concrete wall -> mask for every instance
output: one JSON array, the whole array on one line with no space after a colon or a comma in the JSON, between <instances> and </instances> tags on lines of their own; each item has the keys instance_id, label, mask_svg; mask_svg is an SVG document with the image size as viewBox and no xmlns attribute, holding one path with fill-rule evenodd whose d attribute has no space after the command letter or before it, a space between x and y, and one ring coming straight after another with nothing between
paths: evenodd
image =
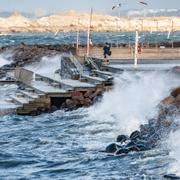
<instances>
[{"instance_id":1,"label":"concrete wall","mask_svg":"<svg viewBox=\"0 0 180 180\"><path fill-rule=\"evenodd\" d=\"M16 80L24 83L30 85L33 79L34 75L35 74L31 71L21 68L17 67L15 70L15 76Z\"/></svg>"},{"instance_id":2,"label":"concrete wall","mask_svg":"<svg viewBox=\"0 0 180 180\"><path fill-rule=\"evenodd\" d=\"M143 48L141 54L139 54L139 59L180 59L180 48ZM134 52L133 48L117 48L113 47L112 49L111 47L112 54L111 59L133 59L134 57ZM103 58L103 51L101 46L101 48L97 47L93 47L95 48L91 48L90 52L90 56L95 57ZM86 48L80 48L78 52L78 55L81 56L85 56L86 54Z\"/></svg>"}]
</instances>

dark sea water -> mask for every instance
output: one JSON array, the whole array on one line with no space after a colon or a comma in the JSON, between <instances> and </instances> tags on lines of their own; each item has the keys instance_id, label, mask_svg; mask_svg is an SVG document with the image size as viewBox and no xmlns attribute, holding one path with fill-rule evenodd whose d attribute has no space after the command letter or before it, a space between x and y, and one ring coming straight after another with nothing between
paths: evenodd
<instances>
[{"instance_id":1,"label":"dark sea water","mask_svg":"<svg viewBox=\"0 0 180 180\"><path fill-rule=\"evenodd\" d=\"M163 173L167 172L168 157L166 153L158 149L142 153L136 153L126 156L116 157L108 155L102 151L108 143L114 140L110 135L114 129L109 128L97 129L100 124L94 121L90 121L86 116L86 111L80 110L72 113L58 112L52 114L42 115L36 118L30 117L6 116L0 118L0 124L1 128L0 133L0 143L1 147L0 152L0 179L14 180L15 179L40 179L44 180L49 179L80 179L84 180L119 179L155 179L160 179Z\"/></svg>"},{"instance_id":2,"label":"dark sea water","mask_svg":"<svg viewBox=\"0 0 180 180\"><path fill-rule=\"evenodd\" d=\"M171 89L179 85L179 78L163 72L144 72L137 74L126 72L115 79L115 86L113 90L104 94L102 101L88 109L80 109L76 111L69 112L59 111L49 114L44 114L37 117L27 117L12 115L0 116L0 180L20 180L29 179L46 180L50 179L67 180L75 179L80 180L119 180L162 179L164 174L174 172L180 172L179 165L180 142L175 139L173 135L169 141L175 148L171 149L168 142L162 142L162 146L150 151L135 153L131 153L125 156L113 156L103 152L107 145L115 141L118 134L125 134L129 135L132 131L138 129L139 125L146 123L148 119L157 115L157 106L161 100L169 94ZM39 44L46 44L69 43L75 41L75 34L71 33L58 33L57 37L53 33L39 34L21 34L2 36L0 38L0 45L13 45L22 42L30 44L38 43ZM107 39L115 42L117 34L111 33L102 33L93 35L94 41L100 43ZM119 40L126 43L128 37L123 35L123 33L119 33ZM167 34L163 33L158 35L160 41L162 36L166 38ZM173 151L172 157L168 154ZM176 163L172 165L172 161Z\"/></svg>"},{"instance_id":3,"label":"dark sea water","mask_svg":"<svg viewBox=\"0 0 180 180\"><path fill-rule=\"evenodd\" d=\"M0 46L13 45L19 44L23 42L29 44L71 44L76 43L76 33L70 33L72 32L67 33L60 32L56 33L18 33L7 35L1 35L0 38ZM107 42L116 44L129 43L131 44L134 43L135 36L135 32L129 32L127 33L121 32L119 33L92 33L91 37L92 39L93 44L101 44ZM179 41L180 41L180 32L174 32L169 34L168 32L151 32L153 33L145 32L141 32L140 35L140 41L144 43L158 43L166 41L166 42ZM80 44L84 46L87 42L87 33L80 33Z\"/></svg>"}]
</instances>

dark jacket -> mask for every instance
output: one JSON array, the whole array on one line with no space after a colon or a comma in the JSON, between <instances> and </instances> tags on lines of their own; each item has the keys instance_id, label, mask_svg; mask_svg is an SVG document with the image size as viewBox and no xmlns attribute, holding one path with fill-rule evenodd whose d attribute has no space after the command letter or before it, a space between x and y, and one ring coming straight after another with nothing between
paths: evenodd
<instances>
[{"instance_id":1,"label":"dark jacket","mask_svg":"<svg viewBox=\"0 0 180 180\"><path fill-rule=\"evenodd\" d=\"M111 56L110 46L109 45L105 45L103 48L104 54L103 52L104 56L108 55Z\"/></svg>"}]
</instances>

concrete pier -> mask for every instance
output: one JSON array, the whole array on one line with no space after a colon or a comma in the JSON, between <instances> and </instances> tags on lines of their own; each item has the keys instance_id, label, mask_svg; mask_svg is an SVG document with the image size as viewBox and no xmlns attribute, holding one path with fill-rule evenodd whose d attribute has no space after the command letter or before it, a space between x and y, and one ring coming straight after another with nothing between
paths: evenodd
<instances>
[{"instance_id":1,"label":"concrete pier","mask_svg":"<svg viewBox=\"0 0 180 180\"><path fill-rule=\"evenodd\" d=\"M112 73L100 71L101 70L94 70L89 74L82 72L75 79L69 78L64 78L58 70L58 72L53 70L49 74L37 72L28 68L24 67L23 68L17 67L14 72L14 82L18 87L13 94L8 97L8 101L11 101L12 104L14 104L15 112L19 115L38 115L45 112L51 112L55 110L63 108L64 109L71 110L75 109L79 107L87 107L91 105L95 100L99 96L105 91L110 90L113 84L113 80ZM72 68L72 72L75 72L74 68L73 68L68 65L67 67ZM67 59L72 57L67 55L66 59ZM2 81L3 84L10 82ZM68 75L71 76L71 70Z\"/></svg>"},{"instance_id":2,"label":"concrete pier","mask_svg":"<svg viewBox=\"0 0 180 180\"><path fill-rule=\"evenodd\" d=\"M131 59L127 60L119 59L112 59L108 65L104 65L103 68L108 71L112 73L121 73L124 71L168 71L176 67L180 67L180 59L178 60L166 60L160 59L156 60L148 59L142 59L138 60L138 64L137 67L134 67L134 61Z\"/></svg>"},{"instance_id":3,"label":"concrete pier","mask_svg":"<svg viewBox=\"0 0 180 180\"><path fill-rule=\"evenodd\" d=\"M116 74L120 74L124 71L168 71L176 67L180 67L180 58L174 59L143 59L138 60L138 64L137 68L134 68L134 63L132 59L124 58L119 59L115 58L111 59L109 64L103 65L102 63L103 59L97 57L95 58L91 57L87 58L78 57L78 61L74 56L65 54L67 55L59 56L60 59L56 59L58 62L58 67L54 66L48 69L48 73L45 71L38 71L38 69L34 69L29 66L17 67L10 72L11 76L14 73L13 77L9 80L0 79L0 85L15 84L17 87L9 97L4 99L4 103L9 104L12 108L14 112L19 115L38 115L42 113L49 112L60 109L72 110L76 109L80 107L87 107L93 104L106 91L110 90L113 85L113 79ZM59 64L61 61L61 67ZM128 56L127 50L126 48L126 50Z\"/></svg>"},{"instance_id":4,"label":"concrete pier","mask_svg":"<svg viewBox=\"0 0 180 180\"><path fill-rule=\"evenodd\" d=\"M180 49L179 47L175 48L173 48L162 46L158 46L160 47L152 47L154 48L146 47L142 48L142 52L139 54L138 55L138 59L145 59L158 60L162 59L165 60L180 59ZM134 57L134 49L131 45L131 47L113 47L111 48L112 54L111 59L121 60L122 59L126 60L133 59ZM103 58L103 48L101 47L92 47L90 50L90 56L92 57ZM86 54L86 48L80 47L78 53L79 56L85 56Z\"/></svg>"}]
</instances>

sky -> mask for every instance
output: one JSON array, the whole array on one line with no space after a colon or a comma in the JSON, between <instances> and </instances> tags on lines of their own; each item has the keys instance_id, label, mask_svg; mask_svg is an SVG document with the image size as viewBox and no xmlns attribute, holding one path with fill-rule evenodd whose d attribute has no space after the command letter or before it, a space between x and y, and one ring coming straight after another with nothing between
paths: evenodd
<instances>
[{"instance_id":1,"label":"sky","mask_svg":"<svg viewBox=\"0 0 180 180\"><path fill-rule=\"evenodd\" d=\"M47 11L55 11L55 12L59 11L78 10L83 11L87 11L92 7L95 11L100 12L108 12L111 10L112 6L121 3L123 4L121 8L125 10L126 9L140 9L145 7L138 2L140 1L144 1L148 3L148 8L164 8L168 9L168 8L172 9L177 8L175 9L180 9L180 0L119 0L69 0L1 0L0 9L0 11L10 11L14 10L24 12L31 12L40 9Z\"/></svg>"}]
</instances>

